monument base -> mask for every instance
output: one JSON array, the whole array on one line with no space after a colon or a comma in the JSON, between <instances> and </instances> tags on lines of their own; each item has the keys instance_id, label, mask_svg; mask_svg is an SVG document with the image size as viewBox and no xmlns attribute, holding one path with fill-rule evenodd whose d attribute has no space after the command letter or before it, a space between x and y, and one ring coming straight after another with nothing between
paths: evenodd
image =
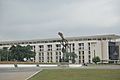
<instances>
[{"instance_id":1,"label":"monument base","mask_svg":"<svg viewBox=\"0 0 120 80\"><path fill-rule=\"evenodd\" d=\"M62 67L69 67L69 63L67 62L61 62L57 64L59 65L57 66Z\"/></svg>"}]
</instances>

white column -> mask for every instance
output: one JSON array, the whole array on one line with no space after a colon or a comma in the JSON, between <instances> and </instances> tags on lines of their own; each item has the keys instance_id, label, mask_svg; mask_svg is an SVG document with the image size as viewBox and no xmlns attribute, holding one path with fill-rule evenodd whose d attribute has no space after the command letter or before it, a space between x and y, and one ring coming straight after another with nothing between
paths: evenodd
<instances>
[{"instance_id":1,"label":"white column","mask_svg":"<svg viewBox=\"0 0 120 80\"><path fill-rule=\"evenodd\" d=\"M84 44L84 63L88 63L88 42L83 42Z\"/></svg>"},{"instance_id":2,"label":"white column","mask_svg":"<svg viewBox=\"0 0 120 80\"><path fill-rule=\"evenodd\" d=\"M36 53L35 58L35 62L39 62L39 46L37 45L35 45L35 51Z\"/></svg>"},{"instance_id":3,"label":"white column","mask_svg":"<svg viewBox=\"0 0 120 80\"><path fill-rule=\"evenodd\" d=\"M77 56L77 58L75 58L77 64L78 62L79 64L79 55L78 46L78 42L74 42L75 46L75 53Z\"/></svg>"},{"instance_id":4,"label":"white column","mask_svg":"<svg viewBox=\"0 0 120 80\"><path fill-rule=\"evenodd\" d=\"M56 48L56 44L54 44L56 43L52 44L52 60L54 64L56 61L56 52L55 54Z\"/></svg>"},{"instance_id":5,"label":"white column","mask_svg":"<svg viewBox=\"0 0 120 80\"><path fill-rule=\"evenodd\" d=\"M44 63L47 63L47 44L44 44Z\"/></svg>"}]
</instances>

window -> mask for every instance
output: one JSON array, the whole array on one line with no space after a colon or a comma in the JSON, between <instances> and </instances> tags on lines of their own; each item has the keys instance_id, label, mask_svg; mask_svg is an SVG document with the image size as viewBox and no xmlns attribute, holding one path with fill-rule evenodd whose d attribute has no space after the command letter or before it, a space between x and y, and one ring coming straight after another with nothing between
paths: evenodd
<instances>
[{"instance_id":1,"label":"window","mask_svg":"<svg viewBox=\"0 0 120 80\"><path fill-rule=\"evenodd\" d=\"M56 47L61 47L61 44L56 44Z\"/></svg>"},{"instance_id":2,"label":"window","mask_svg":"<svg viewBox=\"0 0 120 80\"><path fill-rule=\"evenodd\" d=\"M74 42L73 44L73 48L75 46Z\"/></svg>"},{"instance_id":3,"label":"window","mask_svg":"<svg viewBox=\"0 0 120 80\"><path fill-rule=\"evenodd\" d=\"M43 54L40 53L41 57L40 55L39 60L41 62L44 62L44 58Z\"/></svg>"},{"instance_id":4,"label":"window","mask_svg":"<svg viewBox=\"0 0 120 80\"><path fill-rule=\"evenodd\" d=\"M1 44L0 44L1 47L3 45Z\"/></svg>"},{"instance_id":5,"label":"window","mask_svg":"<svg viewBox=\"0 0 120 80\"><path fill-rule=\"evenodd\" d=\"M44 45L39 45L40 51L44 51Z\"/></svg>"},{"instance_id":6,"label":"window","mask_svg":"<svg viewBox=\"0 0 120 80\"><path fill-rule=\"evenodd\" d=\"M39 61L41 62L41 57L39 57Z\"/></svg>"},{"instance_id":7,"label":"window","mask_svg":"<svg viewBox=\"0 0 120 80\"><path fill-rule=\"evenodd\" d=\"M82 51L82 55L84 55L84 51Z\"/></svg>"},{"instance_id":8,"label":"window","mask_svg":"<svg viewBox=\"0 0 120 80\"><path fill-rule=\"evenodd\" d=\"M88 47L88 50L90 50L90 47Z\"/></svg>"},{"instance_id":9,"label":"window","mask_svg":"<svg viewBox=\"0 0 120 80\"><path fill-rule=\"evenodd\" d=\"M81 61L84 63L84 60Z\"/></svg>"},{"instance_id":10,"label":"window","mask_svg":"<svg viewBox=\"0 0 120 80\"><path fill-rule=\"evenodd\" d=\"M50 52L50 53L52 57L52 52Z\"/></svg>"},{"instance_id":11,"label":"window","mask_svg":"<svg viewBox=\"0 0 120 80\"><path fill-rule=\"evenodd\" d=\"M61 55L61 52L59 52L59 55Z\"/></svg>"},{"instance_id":12,"label":"window","mask_svg":"<svg viewBox=\"0 0 120 80\"><path fill-rule=\"evenodd\" d=\"M94 58L96 56L95 51L94 49Z\"/></svg>"},{"instance_id":13,"label":"window","mask_svg":"<svg viewBox=\"0 0 120 80\"><path fill-rule=\"evenodd\" d=\"M56 57L58 54L58 52L56 52Z\"/></svg>"},{"instance_id":14,"label":"window","mask_svg":"<svg viewBox=\"0 0 120 80\"><path fill-rule=\"evenodd\" d=\"M89 63L91 63L91 60L89 60Z\"/></svg>"},{"instance_id":15,"label":"window","mask_svg":"<svg viewBox=\"0 0 120 80\"><path fill-rule=\"evenodd\" d=\"M84 50L84 43L80 43L78 44L79 46L79 50Z\"/></svg>"},{"instance_id":16,"label":"window","mask_svg":"<svg viewBox=\"0 0 120 80\"><path fill-rule=\"evenodd\" d=\"M88 52L89 56L91 53L89 50Z\"/></svg>"},{"instance_id":17,"label":"window","mask_svg":"<svg viewBox=\"0 0 120 80\"><path fill-rule=\"evenodd\" d=\"M88 50L90 50L90 43L88 43Z\"/></svg>"},{"instance_id":18,"label":"window","mask_svg":"<svg viewBox=\"0 0 120 80\"><path fill-rule=\"evenodd\" d=\"M90 59L91 57L89 54L88 58Z\"/></svg>"},{"instance_id":19,"label":"window","mask_svg":"<svg viewBox=\"0 0 120 80\"><path fill-rule=\"evenodd\" d=\"M84 59L84 56L81 57Z\"/></svg>"},{"instance_id":20,"label":"window","mask_svg":"<svg viewBox=\"0 0 120 80\"><path fill-rule=\"evenodd\" d=\"M39 45L39 48L43 48L45 46L43 45Z\"/></svg>"},{"instance_id":21,"label":"window","mask_svg":"<svg viewBox=\"0 0 120 80\"><path fill-rule=\"evenodd\" d=\"M52 51L52 45L47 45L48 49L48 51Z\"/></svg>"},{"instance_id":22,"label":"window","mask_svg":"<svg viewBox=\"0 0 120 80\"><path fill-rule=\"evenodd\" d=\"M56 60L58 60L58 56L56 56Z\"/></svg>"},{"instance_id":23,"label":"window","mask_svg":"<svg viewBox=\"0 0 120 80\"><path fill-rule=\"evenodd\" d=\"M51 56L51 61L53 59Z\"/></svg>"},{"instance_id":24,"label":"window","mask_svg":"<svg viewBox=\"0 0 120 80\"><path fill-rule=\"evenodd\" d=\"M39 57L41 57L41 53L39 53Z\"/></svg>"},{"instance_id":25,"label":"window","mask_svg":"<svg viewBox=\"0 0 120 80\"><path fill-rule=\"evenodd\" d=\"M44 57L42 57L42 62L44 62Z\"/></svg>"},{"instance_id":26,"label":"window","mask_svg":"<svg viewBox=\"0 0 120 80\"><path fill-rule=\"evenodd\" d=\"M90 46L90 43L88 43L88 46Z\"/></svg>"},{"instance_id":27,"label":"window","mask_svg":"<svg viewBox=\"0 0 120 80\"><path fill-rule=\"evenodd\" d=\"M61 44L56 44L56 50L61 50Z\"/></svg>"},{"instance_id":28,"label":"window","mask_svg":"<svg viewBox=\"0 0 120 80\"><path fill-rule=\"evenodd\" d=\"M74 46L73 48L73 52L75 50Z\"/></svg>"}]
</instances>

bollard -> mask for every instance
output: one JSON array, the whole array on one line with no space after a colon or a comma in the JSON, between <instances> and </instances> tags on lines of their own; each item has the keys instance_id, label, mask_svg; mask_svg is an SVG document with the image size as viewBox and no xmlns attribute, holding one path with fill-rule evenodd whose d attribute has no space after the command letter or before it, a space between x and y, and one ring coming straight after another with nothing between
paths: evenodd
<instances>
[{"instance_id":1,"label":"bollard","mask_svg":"<svg viewBox=\"0 0 120 80\"><path fill-rule=\"evenodd\" d=\"M17 67L19 66L16 64L14 64L15 69Z\"/></svg>"},{"instance_id":2,"label":"bollard","mask_svg":"<svg viewBox=\"0 0 120 80\"><path fill-rule=\"evenodd\" d=\"M39 67L39 64L36 64L37 67Z\"/></svg>"}]
</instances>

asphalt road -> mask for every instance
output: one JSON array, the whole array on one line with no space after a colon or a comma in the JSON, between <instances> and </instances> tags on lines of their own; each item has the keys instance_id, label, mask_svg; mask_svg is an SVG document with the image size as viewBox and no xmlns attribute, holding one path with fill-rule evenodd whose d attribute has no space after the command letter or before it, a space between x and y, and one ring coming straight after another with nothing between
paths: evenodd
<instances>
[{"instance_id":1,"label":"asphalt road","mask_svg":"<svg viewBox=\"0 0 120 80\"><path fill-rule=\"evenodd\" d=\"M40 67L42 68L38 67L20 67L22 68L19 67L17 68L0 68L0 80L24 80L32 75L37 72L43 69L67 69L70 67ZM120 65L87 65L89 66L84 66L78 68L80 69L120 69Z\"/></svg>"},{"instance_id":2,"label":"asphalt road","mask_svg":"<svg viewBox=\"0 0 120 80\"><path fill-rule=\"evenodd\" d=\"M30 67L32 68L29 67L27 68L0 68L0 80L24 80L35 73L40 70L40 68L34 67Z\"/></svg>"}]
</instances>

